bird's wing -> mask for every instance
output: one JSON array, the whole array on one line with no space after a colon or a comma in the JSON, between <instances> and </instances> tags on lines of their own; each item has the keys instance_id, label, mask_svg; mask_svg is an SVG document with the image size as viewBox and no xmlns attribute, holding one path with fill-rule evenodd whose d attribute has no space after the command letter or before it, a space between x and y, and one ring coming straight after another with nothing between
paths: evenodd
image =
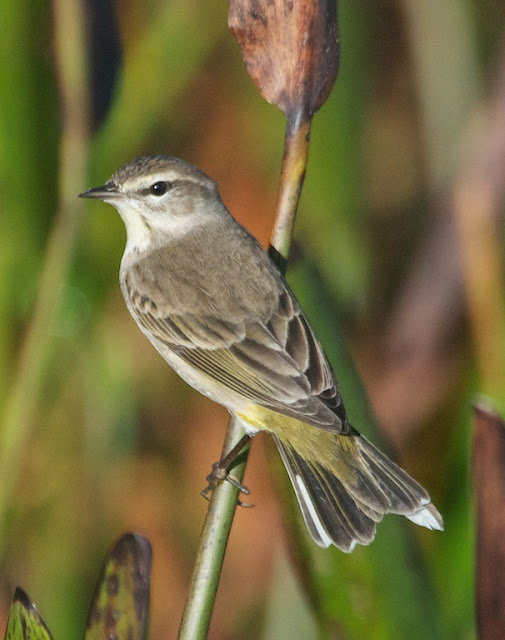
<instances>
[{"instance_id":1,"label":"bird's wing","mask_svg":"<svg viewBox=\"0 0 505 640\"><path fill-rule=\"evenodd\" d=\"M187 363L256 404L338 434L349 428L336 381L330 366L321 348L290 289L285 285L281 292L275 309L268 320L248 320L232 322L202 314L165 312L147 297L129 287L130 305L140 326Z\"/></svg>"}]
</instances>

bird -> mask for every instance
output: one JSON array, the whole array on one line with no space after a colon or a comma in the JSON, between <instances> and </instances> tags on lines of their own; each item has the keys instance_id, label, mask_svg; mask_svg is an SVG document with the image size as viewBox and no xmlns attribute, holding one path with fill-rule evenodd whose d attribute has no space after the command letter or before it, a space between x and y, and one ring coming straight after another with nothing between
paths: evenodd
<instances>
[{"instance_id":1,"label":"bird","mask_svg":"<svg viewBox=\"0 0 505 640\"><path fill-rule=\"evenodd\" d=\"M169 365L192 387L229 410L243 424L246 434L238 447L261 430L271 434L285 465L310 536L321 548L333 545L347 553L357 545L367 545L374 539L378 522L388 513L402 515L420 526L443 531L443 520L426 490L349 423L335 374L293 291L258 241L232 216L221 199L216 182L196 166L173 156L151 155L138 158L120 167L104 185L82 192L79 197L100 199L116 208L126 226L126 244L120 267L120 286L127 307L139 328Z\"/></svg>"}]
</instances>

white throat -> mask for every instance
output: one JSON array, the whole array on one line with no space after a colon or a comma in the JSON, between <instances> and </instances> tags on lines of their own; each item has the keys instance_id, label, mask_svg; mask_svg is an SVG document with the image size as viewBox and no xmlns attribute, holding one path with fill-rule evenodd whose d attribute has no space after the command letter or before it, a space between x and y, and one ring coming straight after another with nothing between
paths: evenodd
<instances>
[{"instance_id":1,"label":"white throat","mask_svg":"<svg viewBox=\"0 0 505 640\"><path fill-rule=\"evenodd\" d=\"M211 223L214 218L212 214L205 210L193 213L187 212L183 215L168 215L160 212L159 217L149 217L141 205L132 199L122 202L112 202L116 207L126 227L127 240L123 259L134 254L142 254L155 249L160 246L178 241L196 228Z\"/></svg>"},{"instance_id":2,"label":"white throat","mask_svg":"<svg viewBox=\"0 0 505 640\"><path fill-rule=\"evenodd\" d=\"M126 216L120 211L121 216L125 224L127 236L125 251L125 255L132 253L143 253L151 248L153 243L153 230L146 225L142 217L136 215Z\"/></svg>"}]
</instances>

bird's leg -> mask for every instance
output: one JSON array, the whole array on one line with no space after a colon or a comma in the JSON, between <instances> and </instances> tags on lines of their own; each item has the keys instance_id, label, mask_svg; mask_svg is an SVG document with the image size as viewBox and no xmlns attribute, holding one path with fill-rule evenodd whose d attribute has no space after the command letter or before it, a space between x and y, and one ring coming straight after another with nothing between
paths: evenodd
<instances>
[{"instance_id":1,"label":"bird's leg","mask_svg":"<svg viewBox=\"0 0 505 640\"><path fill-rule=\"evenodd\" d=\"M251 439L251 435L245 434L232 448L226 455L217 462L212 465L212 471L206 478L208 485L201 493L204 498L208 500L211 492L223 481L227 481L238 489L242 493L246 495L250 495L250 490L246 486L242 484L235 478L228 473L228 467L234 462ZM250 507L248 504L239 502L239 506Z\"/></svg>"}]
</instances>

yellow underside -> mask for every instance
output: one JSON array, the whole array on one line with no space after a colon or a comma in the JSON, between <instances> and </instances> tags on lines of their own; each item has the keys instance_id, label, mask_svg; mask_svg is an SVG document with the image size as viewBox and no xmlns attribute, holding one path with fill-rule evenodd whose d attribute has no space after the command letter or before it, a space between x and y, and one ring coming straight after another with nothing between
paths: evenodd
<instances>
[{"instance_id":1,"label":"yellow underside","mask_svg":"<svg viewBox=\"0 0 505 640\"><path fill-rule=\"evenodd\" d=\"M352 468L359 461L360 455L355 438L346 436L341 436L328 432L296 419L257 405L249 405L246 411L236 414L243 420L257 429L267 431L276 435L280 441L296 450L306 461L318 463L327 469L337 471L342 471L342 467Z\"/></svg>"}]
</instances>

